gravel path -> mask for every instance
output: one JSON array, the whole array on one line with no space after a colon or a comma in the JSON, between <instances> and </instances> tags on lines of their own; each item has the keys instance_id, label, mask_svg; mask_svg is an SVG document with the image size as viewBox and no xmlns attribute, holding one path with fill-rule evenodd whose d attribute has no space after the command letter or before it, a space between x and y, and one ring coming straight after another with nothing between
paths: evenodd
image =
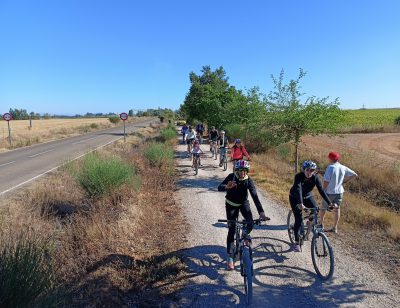
<instances>
[{"instance_id":1,"label":"gravel path","mask_svg":"<svg viewBox=\"0 0 400 308\"><path fill-rule=\"evenodd\" d=\"M286 227L287 209L271 200L267 193L258 190L265 212L272 220L265 226L261 226L252 232L254 254L254 292L253 307L335 307L400 307L399 291L375 268L367 263L358 261L338 245L334 245L335 261L335 272L332 281L323 282L316 276L311 259L309 242L306 243L302 253L291 252ZM187 248L184 252L184 258L190 272L188 283L179 296L178 307L220 307L245 306L243 281L238 270L230 272L225 269L226 248L226 238L227 230L223 224L217 223L217 218L225 219L224 193L217 191L217 186L229 173L232 164L225 173L212 158L207 145L201 145L207 157L202 159L203 166L195 177L189 157L187 158L184 145L178 145L176 155L177 165L181 176L176 197L185 212L189 227L187 237L188 241ZM258 217L254 204L251 200L254 217Z\"/></svg>"}]
</instances>

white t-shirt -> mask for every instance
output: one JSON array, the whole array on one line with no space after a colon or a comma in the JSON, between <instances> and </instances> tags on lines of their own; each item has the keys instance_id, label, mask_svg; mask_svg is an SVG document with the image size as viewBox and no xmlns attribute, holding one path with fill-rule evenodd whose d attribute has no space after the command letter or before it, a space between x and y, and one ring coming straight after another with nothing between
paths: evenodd
<instances>
[{"instance_id":1,"label":"white t-shirt","mask_svg":"<svg viewBox=\"0 0 400 308\"><path fill-rule=\"evenodd\" d=\"M338 162L336 162L327 166L324 176L324 181L329 182L326 191L327 194L340 194L344 192L343 183L343 182L346 177L353 176L357 176L357 175L354 171Z\"/></svg>"}]
</instances>

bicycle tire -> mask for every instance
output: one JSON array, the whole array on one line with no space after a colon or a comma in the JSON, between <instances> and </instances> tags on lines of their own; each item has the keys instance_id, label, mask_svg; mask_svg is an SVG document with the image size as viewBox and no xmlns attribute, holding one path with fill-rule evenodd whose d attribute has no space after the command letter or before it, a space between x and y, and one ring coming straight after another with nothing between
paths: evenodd
<instances>
[{"instance_id":1,"label":"bicycle tire","mask_svg":"<svg viewBox=\"0 0 400 308\"><path fill-rule=\"evenodd\" d=\"M226 157L226 153L223 160L223 170L226 171L228 166L227 158Z\"/></svg>"},{"instance_id":2,"label":"bicycle tire","mask_svg":"<svg viewBox=\"0 0 400 308\"><path fill-rule=\"evenodd\" d=\"M292 210L289 210L289 212L287 218L287 225L288 235L291 243L293 244L295 242L294 227L294 221L295 223L294 216Z\"/></svg>"},{"instance_id":3,"label":"bicycle tire","mask_svg":"<svg viewBox=\"0 0 400 308\"><path fill-rule=\"evenodd\" d=\"M246 300L247 305L251 305L252 303L253 291L253 287L252 285L253 281L252 266L253 266L250 255L250 248L246 246L243 247L242 256L243 259L242 262L244 268L243 271L244 284Z\"/></svg>"},{"instance_id":4,"label":"bicycle tire","mask_svg":"<svg viewBox=\"0 0 400 308\"><path fill-rule=\"evenodd\" d=\"M195 158L194 164L195 170L195 175L199 174L198 173L198 158Z\"/></svg>"},{"instance_id":5,"label":"bicycle tire","mask_svg":"<svg viewBox=\"0 0 400 308\"><path fill-rule=\"evenodd\" d=\"M334 256L332 247L326 235L322 231L314 234L311 244L311 255L314 268L318 276L323 280L327 280L332 278L334 270ZM329 262L328 270L323 270L321 262ZM328 258L328 260L325 259Z\"/></svg>"}]
</instances>

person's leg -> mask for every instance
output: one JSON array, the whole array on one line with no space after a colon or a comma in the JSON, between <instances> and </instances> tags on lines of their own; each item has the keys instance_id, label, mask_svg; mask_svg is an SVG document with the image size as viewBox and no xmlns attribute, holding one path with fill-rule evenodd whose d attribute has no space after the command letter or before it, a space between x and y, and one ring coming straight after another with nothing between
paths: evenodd
<instances>
[{"instance_id":1,"label":"person's leg","mask_svg":"<svg viewBox=\"0 0 400 308\"><path fill-rule=\"evenodd\" d=\"M326 213L327 208L328 210L329 205L324 199L322 202L322 206L320 212L320 220L323 227L324 225L324 220ZM332 200L331 196L332 195L328 194L329 199Z\"/></svg>"},{"instance_id":2,"label":"person's leg","mask_svg":"<svg viewBox=\"0 0 400 308\"><path fill-rule=\"evenodd\" d=\"M253 228L253 216L250 208L250 204L248 200L246 200L240 207L240 211L245 220L245 221L249 222L246 226L247 232L249 235Z\"/></svg>"},{"instance_id":3,"label":"person's leg","mask_svg":"<svg viewBox=\"0 0 400 308\"><path fill-rule=\"evenodd\" d=\"M334 211L334 223L333 230L336 234L337 233L338 221L339 223L340 215L340 206L343 200L343 194L336 194L332 202L339 206L338 207L337 210Z\"/></svg>"},{"instance_id":4,"label":"person's leg","mask_svg":"<svg viewBox=\"0 0 400 308\"><path fill-rule=\"evenodd\" d=\"M302 210L299 209L295 203L295 202L296 201L291 198L289 198L290 203L291 207L295 220L294 229L295 243L298 244L299 242L299 233L302 223Z\"/></svg>"},{"instance_id":5,"label":"person's leg","mask_svg":"<svg viewBox=\"0 0 400 308\"><path fill-rule=\"evenodd\" d=\"M228 223L227 245L227 251L228 257L233 258L234 256L234 251L235 247L234 244L235 228L235 224L231 223ZM225 207L226 209L226 214L227 220L236 220L238 217L239 212L239 208L238 207L234 207L228 204L227 203Z\"/></svg>"}]
</instances>

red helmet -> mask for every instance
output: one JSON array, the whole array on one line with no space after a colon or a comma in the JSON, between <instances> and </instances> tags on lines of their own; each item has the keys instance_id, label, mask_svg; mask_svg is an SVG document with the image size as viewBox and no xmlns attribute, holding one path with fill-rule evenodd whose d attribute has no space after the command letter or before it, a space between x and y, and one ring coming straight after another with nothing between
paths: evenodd
<instances>
[{"instance_id":1,"label":"red helmet","mask_svg":"<svg viewBox=\"0 0 400 308\"><path fill-rule=\"evenodd\" d=\"M340 159L340 154L336 152L330 152L328 155L328 157L330 160L337 161Z\"/></svg>"}]
</instances>

